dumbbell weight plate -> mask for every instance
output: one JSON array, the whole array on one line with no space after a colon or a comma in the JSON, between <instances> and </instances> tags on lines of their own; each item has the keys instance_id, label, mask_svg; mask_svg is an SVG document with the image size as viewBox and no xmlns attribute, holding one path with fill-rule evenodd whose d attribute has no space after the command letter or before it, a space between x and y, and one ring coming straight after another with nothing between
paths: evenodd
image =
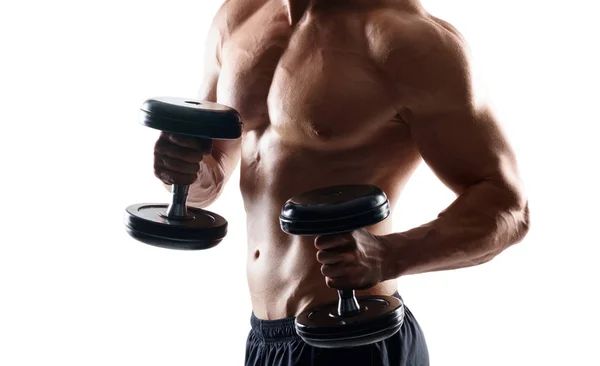
<instances>
[{"instance_id":1,"label":"dumbbell weight plate","mask_svg":"<svg viewBox=\"0 0 600 366\"><path fill-rule=\"evenodd\" d=\"M291 198L285 204L280 215L280 225L283 231L289 234L311 236L333 234L347 232L375 224L387 218L390 213L390 206L387 196L377 187L370 185L340 185L316 189Z\"/></svg>"},{"instance_id":2,"label":"dumbbell weight plate","mask_svg":"<svg viewBox=\"0 0 600 366\"><path fill-rule=\"evenodd\" d=\"M236 139L241 137L242 131L241 117L237 111L231 108L217 103L172 97L157 97L146 100L140 108L140 123L148 127L166 132L215 139Z\"/></svg>"},{"instance_id":3,"label":"dumbbell weight plate","mask_svg":"<svg viewBox=\"0 0 600 366\"><path fill-rule=\"evenodd\" d=\"M300 314L295 320L296 331L303 340L310 345L321 348L344 348L361 346L377 342L386 339L399 331L403 323L405 312L404 304L399 298L388 296L364 296L357 298L361 309L360 314L347 317L339 317L337 308L338 302L332 302L306 311Z\"/></svg>"},{"instance_id":4,"label":"dumbbell weight plate","mask_svg":"<svg viewBox=\"0 0 600 366\"><path fill-rule=\"evenodd\" d=\"M196 250L209 249L220 243L226 235L228 224L226 220L218 214L188 206L187 210L190 217L185 220L168 220L165 216L168 205L164 204L135 204L126 208L125 219L125 226L128 233L134 238L146 244L169 249Z\"/></svg>"}]
</instances>

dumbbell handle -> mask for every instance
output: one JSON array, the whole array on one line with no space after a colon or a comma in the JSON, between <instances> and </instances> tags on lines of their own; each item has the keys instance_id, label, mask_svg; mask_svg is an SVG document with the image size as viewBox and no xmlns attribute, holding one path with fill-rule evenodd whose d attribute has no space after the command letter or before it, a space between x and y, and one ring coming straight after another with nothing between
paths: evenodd
<instances>
[{"instance_id":1,"label":"dumbbell handle","mask_svg":"<svg viewBox=\"0 0 600 366\"><path fill-rule=\"evenodd\" d=\"M168 207L166 213L167 218L173 220L183 220L188 218L189 216L186 203L189 190L189 185L181 185L173 184L172 187L172 202Z\"/></svg>"},{"instance_id":2,"label":"dumbbell handle","mask_svg":"<svg viewBox=\"0 0 600 366\"><path fill-rule=\"evenodd\" d=\"M355 294L355 290L338 290L338 309L337 307L338 316L343 317L347 317L354 316L360 313L360 306L356 298Z\"/></svg>"},{"instance_id":3,"label":"dumbbell handle","mask_svg":"<svg viewBox=\"0 0 600 366\"><path fill-rule=\"evenodd\" d=\"M338 306L338 315L342 317L353 316L360 312L360 307L357 300L355 296L355 290L338 290L339 299Z\"/></svg>"}]
</instances>

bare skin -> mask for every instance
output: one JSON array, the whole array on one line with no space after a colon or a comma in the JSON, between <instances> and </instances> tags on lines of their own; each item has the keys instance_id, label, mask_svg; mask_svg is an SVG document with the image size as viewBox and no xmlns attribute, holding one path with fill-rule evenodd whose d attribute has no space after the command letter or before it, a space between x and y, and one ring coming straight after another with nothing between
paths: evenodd
<instances>
[{"instance_id":1,"label":"bare skin","mask_svg":"<svg viewBox=\"0 0 600 366\"><path fill-rule=\"evenodd\" d=\"M296 316L306 308L337 299L335 288L357 288L357 294L393 294L398 276L468 267L485 263L526 236L529 222L527 201L519 176L515 156L491 108L475 90L465 42L451 25L426 13L417 0L229 0L221 7L213 22L207 42L205 79L199 98L231 106L241 114L245 126L242 138L235 141L213 141L212 148L205 142L162 134L156 146L156 175L166 184L191 184L190 204L205 208L218 198L234 169L240 164L240 186L247 215L248 258L247 273L253 311L260 320ZM331 185L360 183L380 186L395 207L407 180L423 160L456 195L456 200L436 220L403 233L394 232L391 217L377 225L343 235L324 237L294 237L281 232L278 217L285 200L302 192Z\"/></svg>"}]
</instances>

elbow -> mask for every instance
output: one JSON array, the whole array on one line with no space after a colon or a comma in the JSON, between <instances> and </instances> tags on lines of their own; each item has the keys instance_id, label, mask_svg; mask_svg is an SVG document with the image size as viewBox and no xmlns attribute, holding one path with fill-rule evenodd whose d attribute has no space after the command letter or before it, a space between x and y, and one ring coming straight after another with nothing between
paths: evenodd
<instances>
[{"instance_id":1,"label":"elbow","mask_svg":"<svg viewBox=\"0 0 600 366\"><path fill-rule=\"evenodd\" d=\"M494 256L497 255L509 247L522 242L526 237L530 229L530 217L529 204L528 200L520 197L513 201L509 208L501 211L497 225L498 230L496 236L496 246Z\"/></svg>"},{"instance_id":2,"label":"elbow","mask_svg":"<svg viewBox=\"0 0 600 366\"><path fill-rule=\"evenodd\" d=\"M512 189L509 195L510 199L508 201L508 223L510 235L509 245L517 244L523 241L529 232L530 228L530 214L529 201L527 196L523 189Z\"/></svg>"},{"instance_id":3,"label":"elbow","mask_svg":"<svg viewBox=\"0 0 600 366\"><path fill-rule=\"evenodd\" d=\"M500 234L505 240L501 240L505 245L499 247L507 247L522 242L529 232L530 226L530 215L529 200L522 183L520 179L514 177L510 179L506 177L496 182L499 192L498 196L499 219L497 223L500 230Z\"/></svg>"},{"instance_id":4,"label":"elbow","mask_svg":"<svg viewBox=\"0 0 600 366\"><path fill-rule=\"evenodd\" d=\"M510 247L523 241L529 232L530 228L530 216L529 201L523 193L513 190L504 196L503 202L496 212L493 227L484 240L486 244L482 246L487 249L485 254L480 258L483 264L489 261Z\"/></svg>"},{"instance_id":5,"label":"elbow","mask_svg":"<svg viewBox=\"0 0 600 366\"><path fill-rule=\"evenodd\" d=\"M515 218L514 239L512 244L516 244L522 242L525 238L529 232L530 228L530 216L529 203L526 199L523 204L513 215Z\"/></svg>"},{"instance_id":6,"label":"elbow","mask_svg":"<svg viewBox=\"0 0 600 366\"><path fill-rule=\"evenodd\" d=\"M530 226L529 206L528 201L524 201L522 205L511 209L502 211L499 215L500 219L496 221L495 230L491 231L495 233L490 236L486 236L481 247L485 249L481 255L474 260L476 265L484 264L492 260L510 247L522 242L529 232Z\"/></svg>"}]
</instances>

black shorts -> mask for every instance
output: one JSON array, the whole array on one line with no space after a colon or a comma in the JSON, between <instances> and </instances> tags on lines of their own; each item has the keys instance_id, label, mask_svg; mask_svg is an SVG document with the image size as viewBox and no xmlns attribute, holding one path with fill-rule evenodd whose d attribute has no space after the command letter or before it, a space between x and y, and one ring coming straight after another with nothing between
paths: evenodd
<instances>
[{"instance_id":1,"label":"black shorts","mask_svg":"<svg viewBox=\"0 0 600 366\"><path fill-rule=\"evenodd\" d=\"M295 333L294 317L275 320L260 320L252 314L251 319L251 329L247 339L245 366L322 366L345 365L368 366L429 366L429 355L423 332L410 310L405 305L405 316L403 325L399 332L385 340L369 345L352 348L332 349L316 348L308 345ZM397 292L393 296L402 299Z\"/></svg>"}]
</instances>

